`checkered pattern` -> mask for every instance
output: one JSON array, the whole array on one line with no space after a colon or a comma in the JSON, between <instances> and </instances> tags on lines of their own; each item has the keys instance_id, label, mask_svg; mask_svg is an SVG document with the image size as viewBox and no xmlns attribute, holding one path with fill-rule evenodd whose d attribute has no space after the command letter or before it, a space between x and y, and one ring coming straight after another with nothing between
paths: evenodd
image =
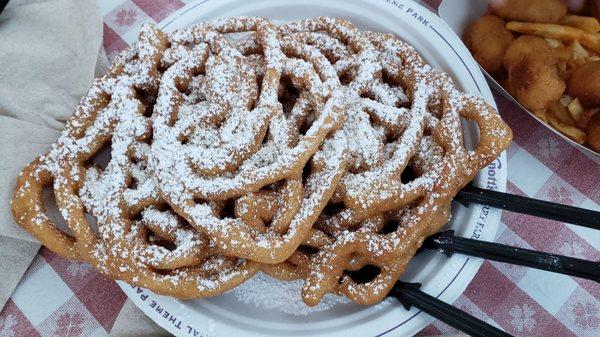
<instances>
[{"instance_id":1,"label":"checkered pattern","mask_svg":"<svg viewBox=\"0 0 600 337\"><path fill-rule=\"evenodd\" d=\"M0 314L0 336L106 336L111 329L118 313L127 298L113 280L108 279L94 271L89 265L63 259L43 247L25 274L19 285Z\"/></svg>"},{"instance_id":2,"label":"checkered pattern","mask_svg":"<svg viewBox=\"0 0 600 337\"><path fill-rule=\"evenodd\" d=\"M600 336L600 287L597 283L541 271L492 262L485 262L473 281L454 305L512 334L522 336ZM116 284L100 275L87 265L66 260L42 248L14 293L0 314L0 336L104 336L108 334L126 298ZM587 208L600 210L599 165L549 131L528 115L524 114L506 99L498 95L496 100L503 117L514 129L514 142L508 152L509 192ZM596 261L600 260L600 235L592 230L521 215L504 213L497 239L500 243L557 253ZM141 23L148 21L159 22L176 10L184 6L187 0L100 0L104 24L104 47L110 59L127 45L126 40L133 40ZM460 333L438 321L421 331L420 336L455 335ZM439 7L440 0L427 0L427 4L434 8Z\"/></svg>"}]
</instances>

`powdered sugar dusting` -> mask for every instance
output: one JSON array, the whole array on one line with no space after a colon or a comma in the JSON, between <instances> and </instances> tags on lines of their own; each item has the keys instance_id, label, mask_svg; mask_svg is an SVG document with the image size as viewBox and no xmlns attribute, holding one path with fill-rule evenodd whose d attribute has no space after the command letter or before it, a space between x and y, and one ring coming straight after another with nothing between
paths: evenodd
<instances>
[{"instance_id":1,"label":"powdered sugar dusting","mask_svg":"<svg viewBox=\"0 0 600 337\"><path fill-rule=\"evenodd\" d=\"M300 293L303 284L303 280L284 281L278 280L263 273L259 273L249 280L231 291L231 294L235 296L237 300L247 304L251 304L263 309L268 309L277 310L284 313L296 316L305 316L310 314L328 310L339 304L351 303L346 297L330 294L326 295L318 305L311 307L307 306L302 300Z\"/></svg>"},{"instance_id":2,"label":"powdered sugar dusting","mask_svg":"<svg viewBox=\"0 0 600 337\"><path fill-rule=\"evenodd\" d=\"M413 48L389 34L362 32L345 20L325 17L277 25L263 18L238 16L183 28L167 36L152 25L143 25L138 42L118 57L106 76L96 80L51 151L38 159L32 176L18 187L15 198L23 198L41 182L53 185L59 207L73 237L56 235L48 244L65 243L68 254L88 262L107 275L185 299L221 294L249 279L260 271L298 281L278 282L261 274L233 292L240 301L303 316L349 302L371 304L383 298L425 236L434 232L449 218L449 202L458 189L505 147L510 133L491 108L479 99L459 93L448 76L425 64ZM34 203L17 219L39 232L51 225L42 205ZM478 149L465 149L460 119L476 120L483 139ZM343 270L358 270L368 264L381 268L378 276L366 283L356 283ZM111 159L97 166L92 159L102 147L109 147ZM87 216L98 220L97 234L88 221ZM310 308L300 302L301 278L303 301L315 307ZM327 294L333 292L344 294L348 299ZM394 221L388 233L381 232Z\"/></svg>"}]
</instances>

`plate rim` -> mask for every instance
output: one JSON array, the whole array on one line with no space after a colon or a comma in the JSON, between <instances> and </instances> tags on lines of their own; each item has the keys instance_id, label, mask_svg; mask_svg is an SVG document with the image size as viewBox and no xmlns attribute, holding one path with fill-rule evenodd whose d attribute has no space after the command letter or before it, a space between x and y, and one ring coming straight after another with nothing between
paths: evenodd
<instances>
[{"instance_id":1,"label":"plate rim","mask_svg":"<svg viewBox=\"0 0 600 337\"><path fill-rule=\"evenodd\" d=\"M410 6L426 11L428 18L443 30L443 34L430 26L448 45L456 54L466 68L479 92L493 107L497 108L486 79L469 52L465 53L466 47L450 27L443 20L421 4L407 0L367 0L366 2L382 7L382 3L394 6L394 4L410 2ZM149 317L160 326L171 333L178 335L184 335L184 331L179 327L178 329L164 319L163 315L150 306L140 302L140 291L145 298L143 302L149 298L159 306L158 301L152 298L163 298L145 289L131 286L121 281L116 281L130 299ZM470 283L483 263L482 259L467 257L462 264L454 277L436 297L447 295L446 290L452 286L456 288L455 280L460 276L466 280L461 283L451 296L453 300L459 297ZM211 1L216 3L216 0L199 0L188 2L185 6L174 12L158 24L161 29L168 26L188 12ZM412 309L416 311L406 320L385 331L381 332L377 336L385 335L390 333L395 334L400 332L396 329L419 315L424 316L417 328L402 332L404 334L409 333L414 334L432 322L433 318L426 315L421 315L421 311ZM496 187L498 191L505 191L507 179L507 167L506 150L491 164L497 166L499 177ZM487 235L493 240L500 224L500 210L491 209L484 225L487 230L493 229L493 233ZM179 305L182 312L185 310L185 304L177 299L168 298ZM210 321L208 335L211 334ZM205 331L197 331L201 334ZM178 313L184 316L185 313Z\"/></svg>"}]
</instances>

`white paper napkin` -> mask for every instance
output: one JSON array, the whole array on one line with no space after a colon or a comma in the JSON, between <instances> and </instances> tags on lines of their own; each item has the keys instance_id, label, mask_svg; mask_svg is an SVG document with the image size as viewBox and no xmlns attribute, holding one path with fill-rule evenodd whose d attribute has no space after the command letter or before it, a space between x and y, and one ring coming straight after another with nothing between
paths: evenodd
<instances>
[{"instance_id":1,"label":"white paper napkin","mask_svg":"<svg viewBox=\"0 0 600 337\"><path fill-rule=\"evenodd\" d=\"M3 306L39 249L39 243L27 233L16 225L13 220L9 205L17 175L24 166L37 156L45 152L58 136L65 120L72 114L78 102L92 82L102 41L102 20L96 0L11 0L0 16L0 254L0 270L11 270L10 276L0 279L0 308Z\"/></svg>"}]
</instances>

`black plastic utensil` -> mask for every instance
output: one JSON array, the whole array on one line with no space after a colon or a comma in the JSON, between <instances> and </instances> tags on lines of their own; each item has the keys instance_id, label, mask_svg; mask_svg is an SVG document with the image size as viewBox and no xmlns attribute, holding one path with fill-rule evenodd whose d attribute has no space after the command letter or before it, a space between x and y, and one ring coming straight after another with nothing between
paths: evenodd
<instances>
[{"instance_id":1,"label":"black plastic utensil","mask_svg":"<svg viewBox=\"0 0 600 337\"><path fill-rule=\"evenodd\" d=\"M453 230L450 230L432 235L425 240L420 250L433 249L450 256L454 253L458 253L490 260L529 267L593 280L600 283L600 262L590 261L554 254L542 252L521 248L490 242L482 241L460 237L456 237Z\"/></svg>"},{"instance_id":2,"label":"black plastic utensil","mask_svg":"<svg viewBox=\"0 0 600 337\"><path fill-rule=\"evenodd\" d=\"M413 306L419 309L433 317L451 326L472 336L479 337L505 337L511 335L471 315L424 292L419 289L421 285L418 283L409 283L398 281L387 295L397 298L407 311Z\"/></svg>"},{"instance_id":3,"label":"black plastic utensil","mask_svg":"<svg viewBox=\"0 0 600 337\"><path fill-rule=\"evenodd\" d=\"M510 335L495 327L475 317L420 290L421 284L398 281L392 288L387 296L397 298L407 311L413 306L443 322L472 336L481 337L505 337ZM379 269L371 266L367 266L357 271L346 271L345 273L352 278L355 282L362 283L368 282L378 275Z\"/></svg>"},{"instance_id":4,"label":"black plastic utensil","mask_svg":"<svg viewBox=\"0 0 600 337\"><path fill-rule=\"evenodd\" d=\"M0 0L0 13L2 13L2 12L6 6L8 4L9 0Z\"/></svg>"},{"instance_id":5,"label":"black plastic utensil","mask_svg":"<svg viewBox=\"0 0 600 337\"><path fill-rule=\"evenodd\" d=\"M469 184L457 193L454 200L467 207L472 203L481 204L517 213L526 214L557 221L565 222L594 229L600 229L600 212L541 200L534 199L516 195L478 188Z\"/></svg>"}]
</instances>

